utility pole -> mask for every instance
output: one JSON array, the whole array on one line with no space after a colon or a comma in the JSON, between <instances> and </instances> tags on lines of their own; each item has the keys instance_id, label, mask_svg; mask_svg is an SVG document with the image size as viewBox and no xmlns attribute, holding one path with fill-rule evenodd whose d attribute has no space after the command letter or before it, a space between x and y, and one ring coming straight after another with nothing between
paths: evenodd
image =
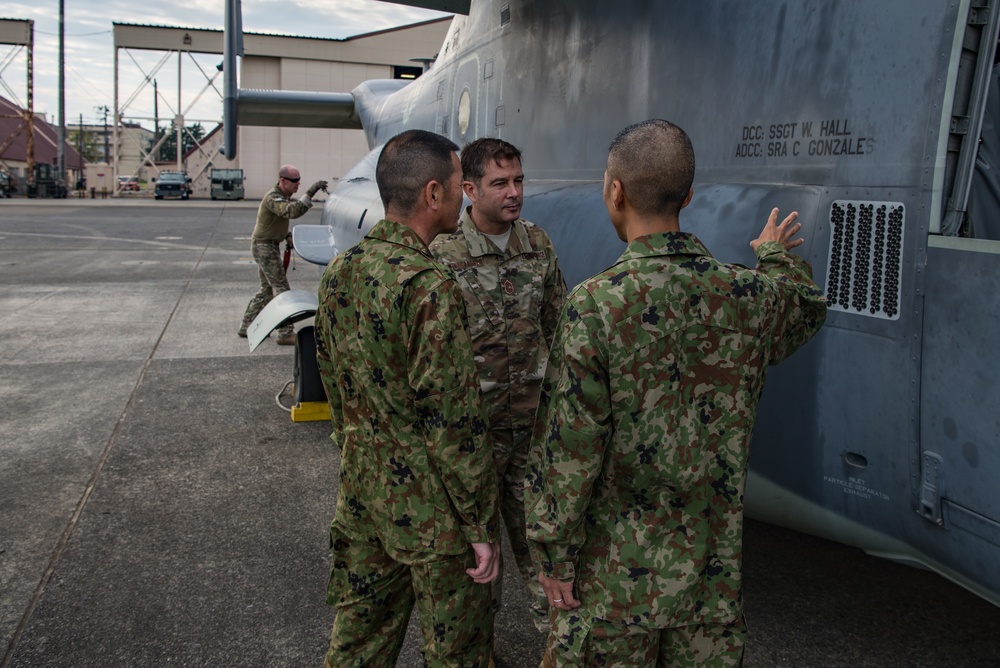
<instances>
[{"instance_id":1,"label":"utility pole","mask_svg":"<svg viewBox=\"0 0 1000 668\"><path fill-rule=\"evenodd\" d=\"M29 20L29 32L27 56L27 107L24 113L24 118L26 125L26 158L27 182L29 194L33 191L35 184L34 139L33 87L33 51L34 41L33 34L34 22Z\"/></svg>"},{"instance_id":2,"label":"utility pole","mask_svg":"<svg viewBox=\"0 0 1000 668\"><path fill-rule=\"evenodd\" d=\"M154 124L155 128L154 135L154 145L158 145L160 137L159 135L158 104L158 92L157 81L155 78L153 82L154 94ZM153 161L155 162L159 160L160 150L158 146L153 157Z\"/></svg>"},{"instance_id":3,"label":"utility pole","mask_svg":"<svg viewBox=\"0 0 1000 668\"><path fill-rule=\"evenodd\" d=\"M110 162L112 173L112 181L115 186L113 192L117 192L117 187L119 175L118 152L118 148L120 140L120 119L119 80L119 48L117 45L114 50L114 95L113 102L115 106L113 131L114 135L114 141L116 148L116 153L114 161ZM107 130L105 130L105 141L107 142ZM106 156L107 154L107 144L106 145Z\"/></svg>"},{"instance_id":4,"label":"utility pole","mask_svg":"<svg viewBox=\"0 0 1000 668\"><path fill-rule=\"evenodd\" d=\"M83 162L83 118L82 113L79 115L78 138L78 154L79 166L78 183L85 188Z\"/></svg>"},{"instance_id":5,"label":"utility pole","mask_svg":"<svg viewBox=\"0 0 1000 668\"><path fill-rule=\"evenodd\" d=\"M104 159L105 163L110 164L111 162L110 157L108 129L107 120L109 109L106 105L95 108L99 113L103 113L104 135Z\"/></svg>"},{"instance_id":6,"label":"utility pole","mask_svg":"<svg viewBox=\"0 0 1000 668\"><path fill-rule=\"evenodd\" d=\"M183 171L183 157L182 153L183 141L183 126L184 120L182 112L181 91L182 75L181 77L182 67L182 51L179 49L177 53L178 57L178 94L176 124L176 132L177 136L176 147L176 168L178 172Z\"/></svg>"},{"instance_id":7,"label":"utility pole","mask_svg":"<svg viewBox=\"0 0 1000 668\"><path fill-rule=\"evenodd\" d=\"M58 145L57 149L58 169L59 181L66 182L65 146L66 136L65 101L65 21L64 0L60 0L59 5L59 61L58 68L59 94L58 98L59 110Z\"/></svg>"}]
</instances>

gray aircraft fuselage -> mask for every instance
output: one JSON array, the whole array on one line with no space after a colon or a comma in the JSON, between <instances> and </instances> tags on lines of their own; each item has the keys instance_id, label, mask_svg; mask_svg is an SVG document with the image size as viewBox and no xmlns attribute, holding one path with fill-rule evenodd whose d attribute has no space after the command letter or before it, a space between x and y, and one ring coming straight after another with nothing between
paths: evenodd
<instances>
[{"instance_id":1,"label":"gray aircraft fuselage","mask_svg":"<svg viewBox=\"0 0 1000 668\"><path fill-rule=\"evenodd\" d=\"M468 16L456 16L434 66L413 83L368 82L337 102L345 127L362 125L373 152L339 182L326 205L320 234L296 239L296 249L321 261L357 242L382 214L373 174L379 146L403 129L422 128L444 134L460 145L480 136L498 136L522 148L527 179L524 215L550 233L570 286L611 264L624 249L610 225L600 192L608 145L620 128L654 116L674 121L691 135L698 161L693 202L681 215L681 227L698 236L721 261L755 263L748 242L757 235L772 207L799 212L806 243L796 251L808 260L832 307L822 332L793 357L770 371L755 430L746 503L750 516L863 548L874 554L927 566L1000 606L1000 363L998 289L1000 240L972 237L998 209L972 211L976 161L997 35L996 1L983 13L966 0L750 2L731 0L684 2L565 0L472 0Z\"/></svg>"}]
</instances>

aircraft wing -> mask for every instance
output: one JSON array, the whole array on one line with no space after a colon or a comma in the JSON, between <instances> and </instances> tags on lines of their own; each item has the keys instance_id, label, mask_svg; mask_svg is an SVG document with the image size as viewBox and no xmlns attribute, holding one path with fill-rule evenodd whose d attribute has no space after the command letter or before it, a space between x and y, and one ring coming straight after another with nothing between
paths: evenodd
<instances>
[{"instance_id":1,"label":"aircraft wing","mask_svg":"<svg viewBox=\"0 0 1000 668\"><path fill-rule=\"evenodd\" d=\"M324 128L333 129L362 129L362 125L356 111L353 95L345 93L329 93L305 91L280 91L240 89L237 94L238 119L240 124L247 125Z\"/></svg>"},{"instance_id":2,"label":"aircraft wing","mask_svg":"<svg viewBox=\"0 0 1000 668\"><path fill-rule=\"evenodd\" d=\"M236 157L238 124L248 125L340 129L363 129L353 94L304 91L284 91L239 89L237 79L237 58L243 55L243 36L240 0L226 0L223 51L224 92L223 97L223 113L224 139L222 152L229 160Z\"/></svg>"}]
</instances>

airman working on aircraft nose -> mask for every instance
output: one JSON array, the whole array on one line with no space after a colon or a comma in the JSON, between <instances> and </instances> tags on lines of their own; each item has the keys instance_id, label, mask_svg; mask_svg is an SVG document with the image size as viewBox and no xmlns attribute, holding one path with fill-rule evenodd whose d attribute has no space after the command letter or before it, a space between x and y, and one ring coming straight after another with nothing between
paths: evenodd
<instances>
[{"instance_id":1,"label":"airman working on aircraft nose","mask_svg":"<svg viewBox=\"0 0 1000 668\"><path fill-rule=\"evenodd\" d=\"M413 606L418 606L427 666L485 668L491 660L493 615L489 585L499 571L497 481L461 291L452 273L433 259L426 245L439 233L455 231L462 202L461 167L454 142L428 131L410 130L388 140L378 160L375 176L386 215L358 244L334 258L321 279L316 325L317 362L330 405L332 438L340 450L340 474L335 516L331 526L332 567L327 599L337 610L325 667L395 666Z\"/></svg>"},{"instance_id":2,"label":"airman working on aircraft nose","mask_svg":"<svg viewBox=\"0 0 1000 668\"><path fill-rule=\"evenodd\" d=\"M320 190L326 190L328 181L320 180L310 186L305 196L296 200L290 198L298 190L301 172L291 164L280 166L278 182L263 198L259 207L255 226L252 233L252 257L258 266L259 288L247 306L237 335L246 338L247 328L267 304L276 296L290 289L279 244L289 238L289 220L302 216L313 206L312 197ZM289 324L278 331L277 345L295 345L294 326Z\"/></svg>"},{"instance_id":3,"label":"airman working on aircraft nose","mask_svg":"<svg viewBox=\"0 0 1000 668\"><path fill-rule=\"evenodd\" d=\"M457 232L437 237L430 247L432 253L454 271L463 293L483 396L489 415L494 458L501 497L500 509L517 567L530 592L533 621L540 631L548 632L548 604L537 579L537 570L532 564L525 535L523 489L528 447L549 348L566 291L552 242L542 228L520 218L523 195L523 175L520 151L508 142L493 138L480 138L465 146L461 153L464 192L472 204L463 211ZM502 602L501 577L494 582L494 607L498 611Z\"/></svg>"},{"instance_id":4,"label":"airman working on aircraft nose","mask_svg":"<svg viewBox=\"0 0 1000 668\"><path fill-rule=\"evenodd\" d=\"M542 666L741 666L745 633L741 591L743 500L748 449L767 367L786 358L813 336L825 320L826 299L812 279L809 264L787 251L801 244L796 212L778 223L778 209L772 211L760 236L750 243L758 259L757 270L717 262L697 238L680 230L679 215L693 197L694 153L687 133L668 121L652 120L625 128L611 144L604 181L604 200L617 235L628 245L616 264L580 284L567 298L548 363L526 477L527 534L554 614Z\"/></svg>"}]
</instances>

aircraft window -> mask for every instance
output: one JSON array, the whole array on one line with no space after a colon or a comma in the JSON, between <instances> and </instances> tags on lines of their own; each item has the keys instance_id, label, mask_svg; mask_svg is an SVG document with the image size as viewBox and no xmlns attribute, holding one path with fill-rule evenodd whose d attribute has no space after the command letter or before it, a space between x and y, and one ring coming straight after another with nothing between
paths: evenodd
<instances>
[{"instance_id":1,"label":"aircraft window","mask_svg":"<svg viewBox=\"0 0 1000 668\"><path fill-rule=\"evenodd\" d=\"M469 90L467 88L462 91L459 102L458 113L458 128L460 135L464 137L467 133L469 127L471 115L471 100Z\"/></svg>"},{"instance_id":2,"label":"aircraft window","mask_svg":"<svg viewBox=\"0 0 1000 668\"><path fill-rule=\"evenodd\" d=\"M851 201L839 200L832 203L830 212L831 242L828 260L828 274L827 296L830 309L884 319L898 320L901 294L902 256L905 213L904 204L897 202Z\"/></svg>"}]
</instances>

